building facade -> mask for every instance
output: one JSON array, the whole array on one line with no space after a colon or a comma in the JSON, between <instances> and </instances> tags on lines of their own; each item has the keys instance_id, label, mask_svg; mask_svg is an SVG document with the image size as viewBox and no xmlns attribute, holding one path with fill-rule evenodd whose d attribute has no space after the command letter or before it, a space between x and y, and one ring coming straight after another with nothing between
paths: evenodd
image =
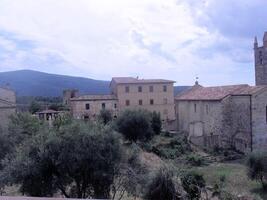
<instances>
[{"instance_id":1,"label":"building facade","mask_svg":"<svg viewBox=\"0 0 267 200\"><path fill-rule=\"evenodd\" d=\"M255 65L255 77L256 85L267 85L267 32L265 32L263 39L263 45L261 46L258 45L257 37L255 37L254 47Z\"/></svg>"},{"instance_id":2,"label":"building facade","mask_svg":"<svg viewBox=\"0 0 267 200\"><path fill-rule=\"evenodd\" d=\"M0 86L0 128L3 129L7 129L9 120L9 116L13 114L15 114L16 110L16 97L15 92L11 90L6 88L1 88Z\"/></svg>"},{"instance_id":3,"label":"building facade","mask_svg":"<svg viewBox=\"0 0 267 200\"><path fill-rule=\"evenodd\" d=\"M199 85L196 85L188 91L180 95L176 96L175 100L176 104L177 126L179 131L186 131L191 142L195 143L197 145L210 148L215 146L226 147L233 147L243 152L247 152L252 150L267 149L267 109L266 105L267 99L267 86L260 86L238 85L229 86L207 87L203 87Z\"/></svg>"},{"instance_id":4,"label":"building facade","mask_svg":"<svg viewBox=\"0 0 267 200\"><path fill-rule=\"evenodd\" d=\"M174 81L159 79L143 79L128 77L118 77L116 78L112 78L110 85L110 95L88 95L76 96L77 92L65 91L63 95L64 102L68 104L69 103L72 114L75 118L82 119L94 118L99 114L102 109L106 109L111 111L114 117L117 117L120 112L127 109L144 109L150 111L160 112L164 127L170 129L175 129L175 124L174 93L174 89L173 87ZM71 93L73 95L71 98Z\"/></svg>"}]
</instances>

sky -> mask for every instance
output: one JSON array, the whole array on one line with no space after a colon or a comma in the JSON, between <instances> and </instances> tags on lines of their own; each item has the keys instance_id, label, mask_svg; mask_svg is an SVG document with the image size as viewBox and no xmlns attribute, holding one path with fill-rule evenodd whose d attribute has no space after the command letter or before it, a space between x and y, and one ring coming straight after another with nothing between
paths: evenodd
<instances>
[{"instance_id":1,"label":"sky","mask_svg":"<svg viewBox=\"0 0 267 200\"><path fill-rule=\"evenodd\" d=\"M51 73L85 77L102 80L108 80L116 76L130 76L142 78L164 78L176 81L176 85L193 85L197 76L201 84L206 86L213 85L222 85L248 83L254 85L254 68L253 45L254 37L257 36L261 46L264 31L267 31L267 0L261 0L56 0L0 0L0 72L24 69L31 69Z\"/></svg>"}]
</instances>

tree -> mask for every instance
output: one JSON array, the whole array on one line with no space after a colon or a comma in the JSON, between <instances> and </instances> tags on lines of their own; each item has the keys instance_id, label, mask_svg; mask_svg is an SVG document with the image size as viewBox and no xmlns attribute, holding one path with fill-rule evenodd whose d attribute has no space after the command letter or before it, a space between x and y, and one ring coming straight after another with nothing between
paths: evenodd
<instances>
[{"instance_id":1,"label":"tree","mask_svg":"<svg viewBox=\"0 0 267 200\"><path fill-rule=\"evenodd\" d=\"M29 107L29 112L33 114L41 110L41 105L36 101L32 101Z\"/></svg>"},{"instance_id":2,"label":"tree","mask_svg":"<svg viewBox=\"0 0 267 200\"><path fill-rule=\"evenodd\" d=\"M161 117L159 111L158 113L154 111L153 113L152 111L152 114L151 125L154 132L154 134L159 135L161 133L162 125Z\"/></svg>"},{"instance_id":3,"label":"tree","mask_svg":"<svg viewBox=\"0 0 267 200\"><path fill-rule=\"evenodd\" d=\"M266 190L267 188L267 156L266 152L254 152L249 155L247 163L248 171L248 177L252 179L253 180L259 181L262 185L263 189Z\"/></svg>"},{"instance_id":4,"label":"tree","mask_svg":"<svg viewBox=\"0 0 267 200\"><path fill-rule=\"evenodd\" d=\"M10 122L8 128L8 134L7 136L14 146L15 146L21 143L25 140L30 138L36 134L41 128L41 122L35 117L34 117L29 113L19 113L10 116Z\"/></svg>"},{"instance_id":5,"label":"tree","mask_svg":"<svg viewBox=\"0 0 267 200\"><path fill-rule=\"evenodd\" d=\"M99 116L98 117L101 122L105 124L110 123L108 122L112 121L112 114L110 110L102 109L100 112Z\"/></svg>"},{"instance_id":6,"label":"tree","mask_svg":"<svg viewBox=\"0 0 267 200\"><path fill-rule=\"evenodd\" d=\"M142 110L126 110L118 117L116 123L118 131L128 140L134 142L138 140L144 141L152 138L153 134L153 131L151 125L151 115L148 111Z\"/></svg>"},{"instance_id":7,"label":"tree","mask_svg":"<svg viewBox=\"0 0 267 200\"><path fill-rule=\"evenodd\" d=\"M5 160L4 165L5 167L0 177L6 177L6 183L11 183L20 184L20 188L23 193L32 196L52 196L59 191L66 197L81 198L92 198L108 199L110 196L110 190L117 172L115 171L116 167L120 162L122 155L121 144L118 135L108 127L105 127L101 125L74 121L70 124L64 126L57 130L45 129L39 130L37 134L19 146L16 151L13 158Z\"/></svg>"},{"instance_id":8,"label":"tree","mask_svg":"<svg viewBox=\"0 0 267 200\"><path fill-rule=\"evenodd\" d=\"M148 200L173 200L180 199L178 194L177 193L173 179L172 180L173 174L169 171L168 171L161 169L156 175L153 179L151 183L149 185L147 191L145 195L145 199Z\"/></svg>"},{"instance_id":9,"label":"tree","mask_svg":"<svg viewBox=\"0 0 267 200\"><path fill-rule=\"evenodd\" d=\"M189 199L194 200L200 199L202 190L205 186L205 181L202 175L196 172L192 171L184 175L181 179L183 188L187 192Z\"/></svg>"}]
</instances>

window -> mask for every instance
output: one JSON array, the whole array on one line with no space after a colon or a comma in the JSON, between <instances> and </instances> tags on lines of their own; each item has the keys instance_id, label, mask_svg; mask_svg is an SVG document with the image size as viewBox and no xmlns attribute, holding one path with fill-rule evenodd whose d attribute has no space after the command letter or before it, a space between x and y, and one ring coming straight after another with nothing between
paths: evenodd
<instances>
[{"instance_id":1,"label":"window","mask_svg":"<svg viewBox=\"0 0 267 200\"><path fill-rule=\"evenodd\" d=\"M266 124L267 122L267 105L266 107Z\"/></svg>"},{"instance_id":2,"label":"window","mask_svg":"<svg viewBox=\"0 0 267 200\"><path fill-rule=\"evenodd\" d=\"M154 92L154 87L153 86L149 86L149 92Z\"/></svg>"},{"instance_id":3,"label":"window","mask_svg":"<svg viewBox=\"0 0 267 200\"><path fill-rule=\"evenodd\" d=\"M143 101L141 100L139 100L139 105L143 105Z\"/></svg>"},{"instance_id":4,"label":"window","mask_svg":"<svg viewBox=\"0 0 267 200\"><path fill-rule=\"evenodd\" d=\"M164 98L163 101L164 104L167 104L168 102L167 98Z\"/></svg>"},{"instance_id":5,"label":"window","mask_svg":"<svg viewBox=\"0 0 267 200\"><path fill-rule=\"evenodd\" d=\"M194 104L194 111L196 114L197 110L197 104Z\"/></svg>"},{"instance_id":6,"label":"window","mask_svg":"<svg viewBox=\"0 0 267 200\"><path fill-rule=\"evenodd\" d=\"M89 103L85 104L86 111L87 110L91 109L90 108L90 104Z\"/></svg>"},{"instance_id":7,"label":"window","mask_svg":"<svg viewBox=\"0 0 267 200\"><path fill-rule=\"evenodd\" d=\"M115 110L117 108L117 104L115 102L114 106Z\"/></svg>"},{"instance_id":8,"label":"window","mask_svg":"<svg viewBox=\"0 0 267 200\"><path fill-rule=\"evenodd\" d=\"M163 87L163 91L166 92L167 92L167 86L165 84Z\"/></svg>"},{"instance_id":9,"label":"window","mask_svg":"<svg viewBox=\"0 0 267 200\"><path fill-rule=\"evenodd\" d=\"M152 99L150 99L150 105L153 105L154 104L154 100Z\"/></svg>"},{"instance_id":10,"label":"window","mask_svg":"<svg viewBox=\"0 0 267 200\"><path fill-rule=\"evenodd\" d=\"M129 106L130 104L130 100L126 100L126 106Z\"/></svg>"},{"instance_id":11,"label":"window","mask_svg":"<svg viewBox=\"0 0 267 200\"><path fill-rule=\"evenodd\" d=\"M138 86L138 92L142 92L142 86Z\"/></svg>"},{"instance_id":12,"label":"window","mask_svg":"<svg viewBox=\"0 0 267 200\"><path fill-rule=\"evenodd\" d=\"M105 103L102 103L102 109L105 109L106 106Z\"/></svg>"},{"instance_id":13,"label":"window","mask_svg":"<svg viewBox=\"0 0 267 200\"><path fill-rule=\"evenodd\" d=\"M210 113L209 112L209 107L210 106L206 105L206 114Z\"/></svg>"},{"instance_id":14,"label":"window","mask_svg":"<svg viewBox=\"0 0 267 200\"><path fill-rule=\"evenodd\" d=\"M129 93L130 90L129 86L126 86L125 88L125 92L128 93Z\"/></svg>"}]
</instances>

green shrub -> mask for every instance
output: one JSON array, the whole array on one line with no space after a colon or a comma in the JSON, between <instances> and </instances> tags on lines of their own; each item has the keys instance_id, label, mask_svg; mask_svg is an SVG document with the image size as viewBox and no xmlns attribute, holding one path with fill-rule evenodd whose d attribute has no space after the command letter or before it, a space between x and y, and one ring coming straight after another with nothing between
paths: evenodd
<instances>
[{"instance_id":1,"label":"green shrub","mask_svg":"<svg viewBox=\"0 0 267 200\"><path fill-rule=\"evenodd\" d=\"M252 179L253 180L259 181L262 185L263 189L266 190L267 188L267 156L266 152L253 152L255 153L251 153L248 157L247 163L248 171L248 177Z\"/></svg>"},{"instance_id":2,"label":"green shrub","mask_svg":"<svg viewBox=\"0 0 267 200\"><path fill-rule=\"evenodd\" d=\"M205 181L202 174L196 173L198 172L191 171L184 175L181 179L183 188L187 192L189 199L194 200L200 199L201 195L201 191L205 186Z\"/></svg>"},{"instance_id":3,"label":"green shrub","mask_svg":"<svg viewBox=\"0 0 267 200\"><path fill-rule=\"evenodd\" d=\"M205 164L205 160L201 156L193 154L191 154L187 156L187 160L190 165L195 166L201 166Z\"/></svg>"},{"instance_id":4,"label":"green shrub","mask_svg":"<svg viewBox=\"0 0 267 200\"><path fill-rule=\"evenodd\" d=\"M150 112L143 110L127 110L120 114L116 121L116 125L118 132L120 132L124 137L126 139L133 142L140 141L146 141L150 140L153 136L154 134L151 125L151 116Z\"/></svg>"},{"instance_id":5,"label":"green shrub","mask_svg":"<svg viewBox=\"0 0 267 200\"><path fill-rule=\"evenodd\" d=\"M177 193L176 188L175 190L175 185L172 179L173 175L170 171L162 170L160 170L152 180L152 181L149 185L144 199L149 200L178 200Z\"/></svg>"}]
</instances>

